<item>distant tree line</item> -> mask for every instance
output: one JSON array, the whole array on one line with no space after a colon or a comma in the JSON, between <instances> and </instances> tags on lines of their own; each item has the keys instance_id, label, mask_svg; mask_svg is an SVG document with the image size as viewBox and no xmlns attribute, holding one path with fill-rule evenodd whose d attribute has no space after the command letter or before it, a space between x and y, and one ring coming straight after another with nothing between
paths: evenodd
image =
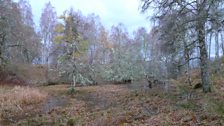
<instances>
[{"instance_id":1,"label":"distant tree line","mask_svg":"<svg viewBox=\"0 0 224 126\"><path fill-rule=\"evenodd\" d=\"M223 0L194 0L190 1L184 0L141 0L141 9L143 13L154 11L153 15L149 15L155 24L149 32L145 27L140 27L131 34L127 30L126 26L121 23L112 26L108 31L102 24L99 16L92 14L85 16L79 11L75 11L73 8L65 10L62 15L58 15L55 9L50 2L46 3L41 15L39 27L34 24L32 10L28 0L20 0L16 3L11 0L0 0L0 70L3 70L5 65L10 64L41 64L47 66L47 70L46 77L50 77L52 70L70 82L72 82L73 89L76 84L97 84L99 80L108 82L122 83L145 79L146 76L162 80L172 78L176 78L183 73L187 73L189 85L191 81L190 73L193 67L200 67L203 88L204 92L211 92L211 84L209 72L209 60L211 56L213 41L215 42L215 57L219 58L220 52L224 52L223 29L224 19Z\"/></svg>"},{"instance_id":2,"label":"distant tree line","mask_svg":"<svg viewBox=\"0 0 224 126\"><path fill-rule=\"evenodd\" d=\"M17 3L14 2L10 0L0 0L0 63L1 69L0 67L1 71L5 65L9 63L31 63L38 62L40 54L41 42L40 44L41 39L37 32L35 30L32 12L30 4L26 1L25 0L21 0Z\"/></svg>"}]
</instances>

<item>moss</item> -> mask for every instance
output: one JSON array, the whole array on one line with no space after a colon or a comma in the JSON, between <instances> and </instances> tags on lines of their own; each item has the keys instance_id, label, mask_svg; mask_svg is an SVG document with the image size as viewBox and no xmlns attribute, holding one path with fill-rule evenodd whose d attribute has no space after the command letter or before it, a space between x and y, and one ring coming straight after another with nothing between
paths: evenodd
<instances>
[{"instance_id":1,"label":"moss","mask_svg":"<svg viewBox=\"0 0 224 126\"><path fill-rule=\"evenodd\" d=\"M185 109L194 110L199 110L197 109L201 107L195 103L191 101L187 101L187 102L177 104L177 106L178 106Z\"/></svg>"},{"instance_id":2,"label":"moss","mask_svg":"<svg viewBox=\"0 0 224 126\"><path fill-rule=\"evenodd\" d=\"M71 87L70 89L69 87L68 94L74 94L76 90L74 89L76 88Z\"/></svg>"},{"instance_id":3,"label":"moss","mask_svg":"<svg viewBox=\"0 0 224 126\"><path fill-rule=\"evenodd\" d=\"M217 113L221 115L224 120L224 102L213 101L213 103L211 107L213 107L216 112Z\"/></svg>"},{"instance_id":4,"label":"moss","mask_svg":"<svg viewBox=\"0 0 224 126\"><path fill-rule=\"evenodd\" d=\"M84 121L83 120L81 117L73 117L75 118L70 118L67 123L67 126L74 126L78 124L82 124L80 123Z\"/></svg>"}]
</instances>

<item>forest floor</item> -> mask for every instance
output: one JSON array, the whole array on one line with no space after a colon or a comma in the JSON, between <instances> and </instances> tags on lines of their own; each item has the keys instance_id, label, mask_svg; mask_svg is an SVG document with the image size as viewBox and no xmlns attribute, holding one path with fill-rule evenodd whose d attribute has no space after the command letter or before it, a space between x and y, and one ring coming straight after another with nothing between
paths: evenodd
<instances>
[{"instance_id":1,"label":"forest floor","mask_svg":"<svg viewBox=\"0 0 224 126\"><path fill-rule=\"evenodd\" d=\"M196 90L189 88L191 87L181 85L175 81L171 81L169 85L159 85L155 86L151 89L148 88L146 82L135 82L131 84L117 85L112 84L83 87L77 87L75 93L69 93L69 85L59 85L39 87L8 87L2 86L0 89L0 126L14 125L25 126L73 126L77 125L102 126L166 126L174 125L179 126L181 125L185 126L208 126L212 125L216 126L220 126L224 125L224 94L219 91L213 91L212 93L204 94L200 89Z\"/></svg>"}]
</instances>

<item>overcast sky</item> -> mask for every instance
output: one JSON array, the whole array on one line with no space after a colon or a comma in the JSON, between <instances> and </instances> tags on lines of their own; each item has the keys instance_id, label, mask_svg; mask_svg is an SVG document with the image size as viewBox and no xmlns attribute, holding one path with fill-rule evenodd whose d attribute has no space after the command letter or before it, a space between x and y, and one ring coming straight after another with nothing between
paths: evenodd
<instances>
[{"instance_id":1,"label":"overcast sky","mask_svg":"<svg viewBox=\"0 0 224 126\"><path fill-rule=\"evenodd\" d=\"M76 10L80 10L85 16L91 13L94 13L100 16L101 20L101 21L105 27L109 30L112 25L116 25L120 22L122 22L127 28L130 33L134 30L141 26L143 26L147 28L148 31L150 27L150 22L146 20L146 16L140 13L139 6L139 4L140 0L50 0L52 4L56 9L58 15L62 14L63 11L72 7ZM50 1L48 0L29 0L32 7L33 11L34 18L36 25L39 25L39 19L43 8L46 2Z\"/></svg>"}]
</instances>

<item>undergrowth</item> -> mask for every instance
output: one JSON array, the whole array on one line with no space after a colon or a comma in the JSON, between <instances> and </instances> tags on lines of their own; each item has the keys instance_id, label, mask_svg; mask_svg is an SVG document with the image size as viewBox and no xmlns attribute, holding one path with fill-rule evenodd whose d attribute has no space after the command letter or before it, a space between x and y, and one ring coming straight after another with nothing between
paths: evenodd
<instances>
[{"instance_id":1,"label":"undergrowth","mask_svg":"<svg viewBox=\"0 0 224 126\"><path fill-rule=\"evenodd\" d=\"M35 88L25 87L16 86L16 87L10 89L8 88L4 88L1 90L0 91L0 120L7 119L11 117L16 116L16 114L18 114L25 111L23 110L26 109L27 106L36 105L44 101L47 96L48 95L44 93Z\"/></svg>"}]
</instances>

